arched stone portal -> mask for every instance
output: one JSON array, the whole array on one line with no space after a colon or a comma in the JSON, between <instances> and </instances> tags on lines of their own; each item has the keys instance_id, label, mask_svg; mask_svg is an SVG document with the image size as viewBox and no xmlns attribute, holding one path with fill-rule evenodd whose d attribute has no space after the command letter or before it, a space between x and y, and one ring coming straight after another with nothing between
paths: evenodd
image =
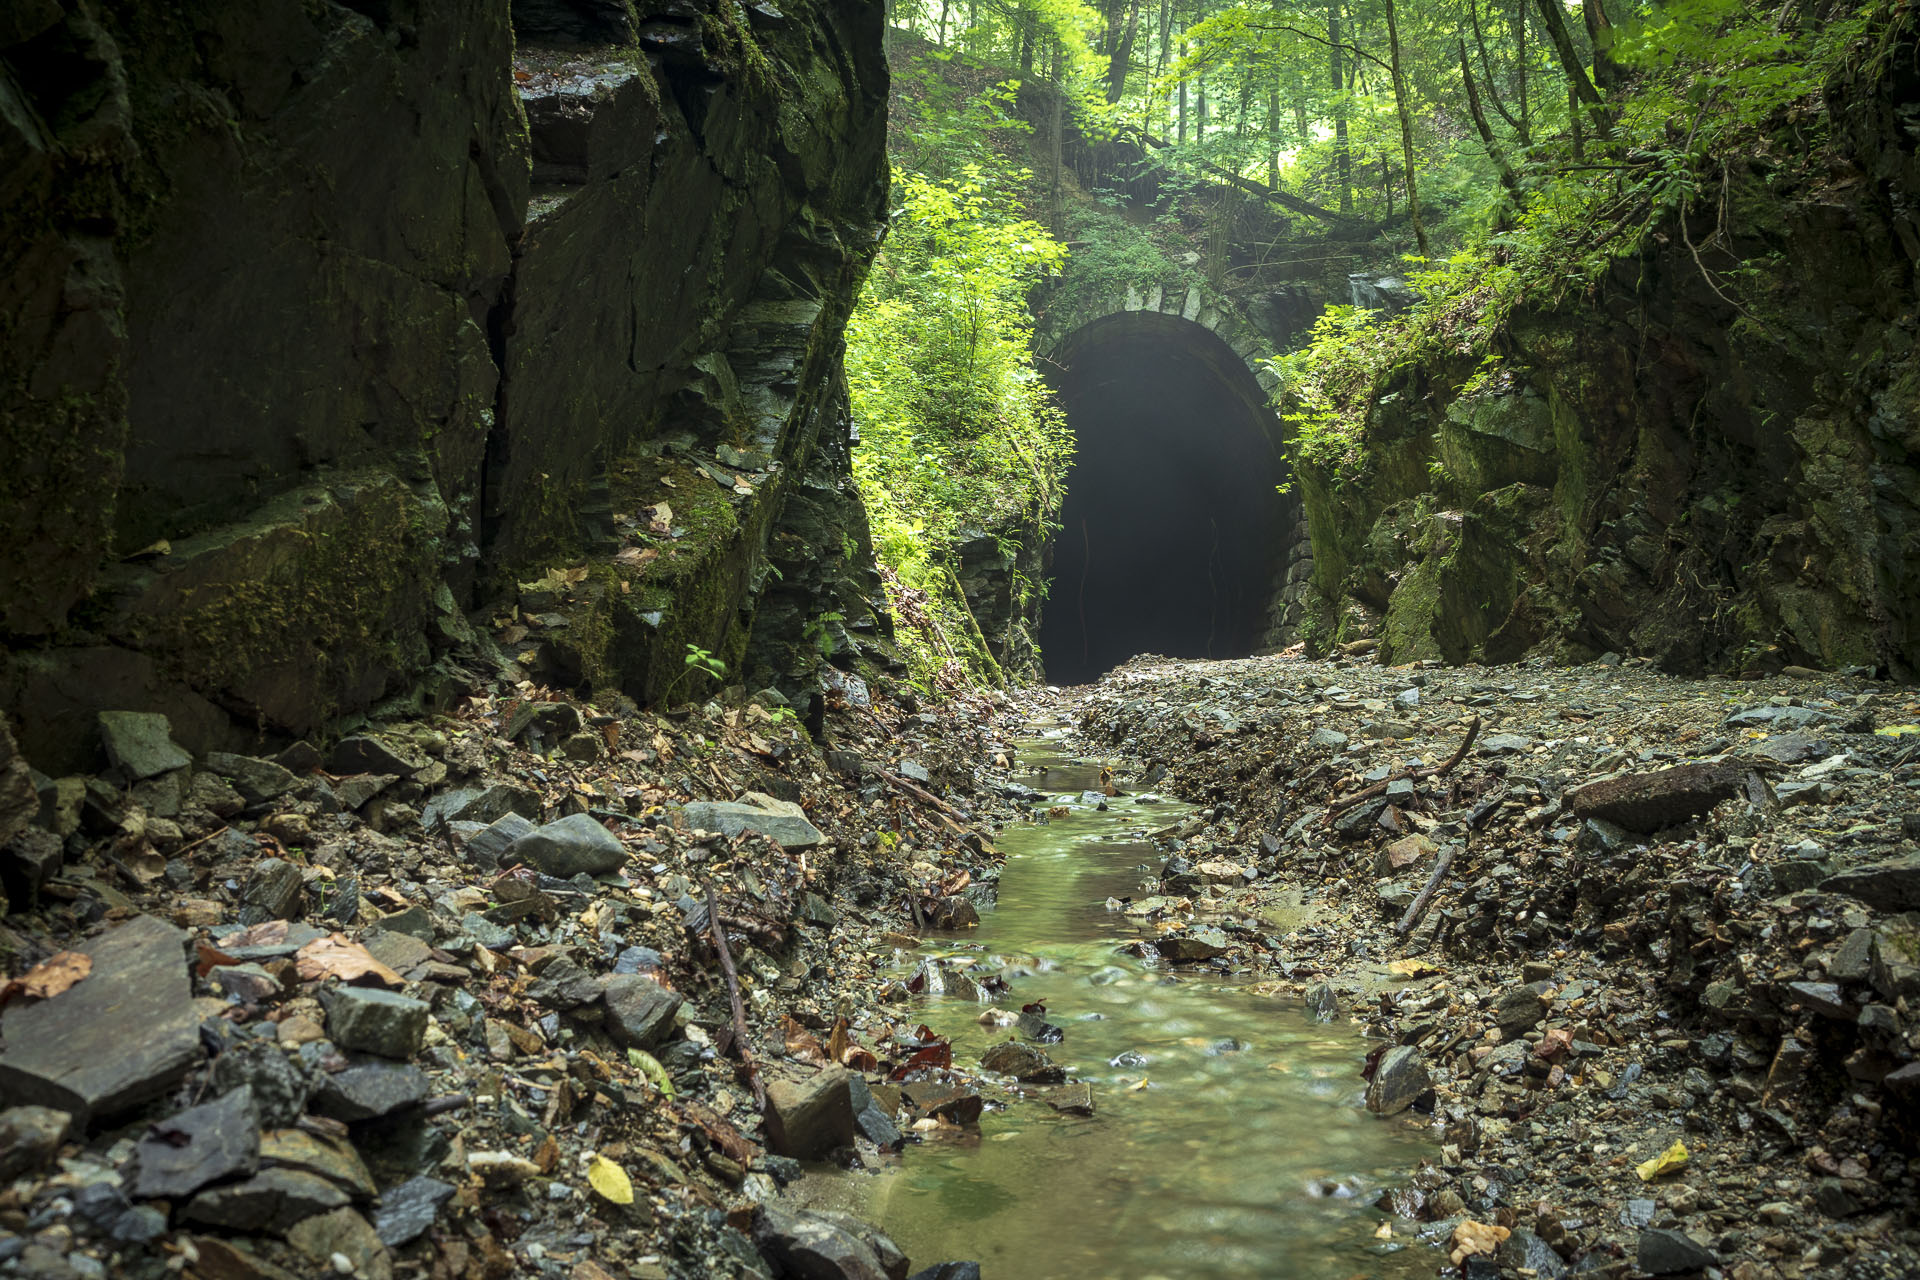
<instances>
[{"instance_id":1,"label":"arched stone portal","mask_svg":"<svg viewBox=\"0 0 1920 1280\"><path fill-rule=\"evenodd\" d=\"M1196 316L1137 305L1078 326L1055 345L1044 369L1077 436L1076 458L1051 562L1052 586L1042 614L1041 641L1047 678L1060 683L1083 683L1143 651L1179 657L1234 657L1287 639L1278 608L1300 531L1297 500L1276 491L1288 475L1267 388L1242 353Z\"/></svg>"}]
</instances>

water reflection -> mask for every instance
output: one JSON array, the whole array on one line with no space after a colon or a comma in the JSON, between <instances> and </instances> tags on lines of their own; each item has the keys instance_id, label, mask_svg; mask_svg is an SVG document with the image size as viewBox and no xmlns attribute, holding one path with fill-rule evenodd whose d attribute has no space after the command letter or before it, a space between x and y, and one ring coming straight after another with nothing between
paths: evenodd
<instances>
[{"instance_id":1,"label":"water reflection","mask_svg":"<svg viewBox=\"0 0 1920 1280\"><path fill-rule=\"evenodd\" d=\"M896 1164L876 1174L823 1174L807 1181L804 1199L859 1211L888 1231L920 1267L945 1259L978 1259L988 1280L1103 1277L1298 1277L1305 1280L1432 1273L1432 1254L1374 1238L1383 1215L1370 1207L1382 1186L1403 1177L1428 1149L1410 1130L1364 1112L1357 1066L1365 1048L1350 1027L1315 1023L1290 999L1264 995L1233 979L1149 968L1115 949L1140 934L1105 900L1132 894L1157 856L1146 834L1186 816L1180 805L1115 799L1104 813L1077 797L1098 784L1098 771L1040 757L1050 768L1025 780L1073 805L1067 817L1007 829L1000 903L971 934L927 941L920 954L1009 976L1013 1005L1040 999L1067 1035L1048 1055L1094 1088L1095 1116L1058 1115L1044 1104L1045 1087L993 1091L977 1135L910 1145ZM981 1004L932 995L915 1015L954 1040L954 1061L970 1065L1011 1031L979 1025Z\"/></svg>"}]
</instances>

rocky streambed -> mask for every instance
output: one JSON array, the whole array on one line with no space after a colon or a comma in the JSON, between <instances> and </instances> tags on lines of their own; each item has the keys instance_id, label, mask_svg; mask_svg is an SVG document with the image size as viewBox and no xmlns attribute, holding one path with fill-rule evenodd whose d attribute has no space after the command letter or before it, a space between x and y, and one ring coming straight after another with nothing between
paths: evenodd
<instances>
[{"instance_id":1,"label":"rocky streambed","mask_svg":"<svg viewBox=\"0 0 1920 1280\"><path fill-rule=\"evenodd\" d=\"M1440 669L1276 657L1212 664L1137 661L1087 690L950 700L934 708L832 672L817 740L777 694L740 692L664 714L577 701L507 671L477 680L447 716L364 726L339 741L191 755L156 715L105 714L93 772L48 778L0 741L0 866L8 979L0 1010L0 1272L40 1277L601 1277L1351 1273L1909 1275L1920 1265L1913 1222L1920 863L1914 844L1920 708L1908 690L1845 675L1685 683L1630 665ZM1077 725L1072 743L1017 744L1048 720Z\"/></svg>"}]
</instances>

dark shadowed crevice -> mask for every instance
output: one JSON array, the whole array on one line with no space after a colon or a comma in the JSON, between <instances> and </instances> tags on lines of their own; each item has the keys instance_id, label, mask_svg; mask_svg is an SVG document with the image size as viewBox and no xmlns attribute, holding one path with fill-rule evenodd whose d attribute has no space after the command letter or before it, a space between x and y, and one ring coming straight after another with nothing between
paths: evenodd
<instances>
[{"instance_id":1,"label":"dark shadowed crevice","mask_svg":"<svg viewBox=\"0 0 1920 1280\"><path fill-rule=\"evenodd\" d=\"M1043 662L1050 681L1084 683L1139 653L1206 658L1245 656L1264 644L1270 602L1293 522L1293 499L1276 492L1287 476L1268 399L1243 361L1209 329L1178 317L1146 312L1110 316L1076 331L1057 356L1049 375L1077 437L1076 458L1054 547L1052 587L1042 617Z\"/></svg>"}]
</instances>

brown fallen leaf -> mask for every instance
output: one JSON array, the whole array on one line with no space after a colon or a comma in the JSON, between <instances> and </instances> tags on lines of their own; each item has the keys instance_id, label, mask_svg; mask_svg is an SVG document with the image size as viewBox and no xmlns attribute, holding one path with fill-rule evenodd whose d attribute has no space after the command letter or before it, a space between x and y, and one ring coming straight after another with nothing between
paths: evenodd
<instances>
[{"instance_id":1,"label":"brown fallen leaf","mask_svg":"<svg viewBox=\"0 0 1920 1280\"><path fill-rule=\"evenodd\" d=\"M65 992L91 974L92 958L80 952L60 951L19 977L0 985L0 1007L15 998L48 999Z\"/></svg>"},{"instance_id":2,"label":"brown fallen leaf","mask_svg":"<svg viewBox=\"0 0 1920 1280\"><path fill-rule=\"evenodd\" d=\"M336 933L307 944L297 952L295 958L299 977L306 982L336 978L347 984L360 986L379 985L396 988L404 986L404 979L390 968L379 962L363 947Z\"/></svg>"},{"instance_id":3,"label":"brown fallen leaf","mask_svg":"<svg viewBox=\"0 0 1920 1280\"><path fill-rule=\"evenodd\" d=\"M641 567L658 558L660 552L654 548L627 547L616 553L614 558L617 563L633 567Z\"/></svg>"},{"instance_id":4,"label":"brown fallen leaf","mask_svg":"<svg viewBox=\"0 0 1920 1280\"><path fill-rule=\"evenodd\" d=\"M812 1062L826 1061L827 1055L817 1037L790 1016L783 1019L782 1027L785 1039L786 1052L793 1057Z\"/></svg>"},{"instance_id":5,"label":"brown fallen leaf","mask_svg":"<svg viewBox=\"0 0 1920 1280\"><path fill-rule=\"evenodd\" d=\"M665 502L660 502L646 509L649 533L658 536L664 536L670 533L673 515L670 505Z\"/></svg>"},{"instance_id":6,"label":"brown fallen leaf","mask_svg":"<svg viewBox=\"0 0 1920 1280\"><path fill-rule=\"evenodd\" d=\"M833 1063L842 1063L849 1048L848 1021L842 1017L836 1019L830 1034L827 1046L827 1056Z\"/></svg>"},{"instance_id":7,"label":"brown fallen leaf","mask_svg":"<svg viewBox=\"0 0 1920 1280\"><path fill-rule=\"evenodd\" d=\"M220 950L204 940L199 940L196 944L197 955L196 966L196 976L204 978L217 967L241 964L240 960Z\"/></svg>"}]
</instances>

